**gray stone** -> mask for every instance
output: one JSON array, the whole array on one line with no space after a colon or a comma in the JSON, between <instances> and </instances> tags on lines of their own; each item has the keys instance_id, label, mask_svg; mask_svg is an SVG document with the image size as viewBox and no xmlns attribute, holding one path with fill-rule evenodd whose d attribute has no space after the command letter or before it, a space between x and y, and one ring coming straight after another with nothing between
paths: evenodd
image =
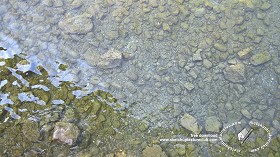
<instances>
[{"instance_id":1,"label":"gray stone","mask_svg":"<svg viewBox=\"0 0 280 157\"><path fill-rule=\"evenodd\" d=\"M57 0L53 1L53 3L54 7L59 7L63 6L63 1L61 0Z\"/></svg>"},{"instance_id":2,"label":"gray stone","mask_svg":"<svg viewBox=\"0 0 280 157\"><path fill-rule=\"evenodd\" d=\"M131 70L126 72L126 76L132 81L136 81L138 79L138 75L137 74L134 70Z\"/></svg>"},{"instance_id":3,"label":"gray stone","mask_svg":"<svg viewBox=\"0 0 280 157\"><path fill-rule=\"evenodd\" d=\"M224 74L225 78L226 79L234 83L244 83L246 81L245 74L245 66L243 64L239 63L238 64L232 65L227 66L224 70Z\"/></svg>"},{"instance_id":4,"label":"gray stone","mask_svg":"<svg viewBox=\"0 0 280 157\"><path fill-rule=\"evenodd\" d=\"M107 52L100 56L97 55L99 54L91 50L89 50L85 53L84 57L85 59L90 65L95 66L96 66L102 69L106 69L115 68L121 66L122 57L122 53L116 50L112 49L110 50L107 51Z\"/></svg>"},{"instance_id":5,"label":"gray stone","mask_svg":"<svg viewBox=\"0 0 280 157\"><path fill-rule=\"evenodd\" d=\"M194 89L194 85L192 83L186 82L188 83L185 83L184 87L189 91L193 90Z\"/></svg>"},{"instance_id":6,"label":"gray stone","mask_svg":"<svg viewBox=\"0 0 280 157\"><path fill-rule=\"evenodd\" d=\"M262 53L258 53L252 56L250 60L252 64L257 66L258 65L264 64L265 63L271 60L271 55L267 52L260 52Z\"/></svg>"},{"instance_id":7,"label":"gray stone","mask_svg":"<svg viewBox=\"0 0 280 157\"><path fill-rule=\"evenodd\" d=\"M158 3L159 4L157 0L149 0L149 4L153 7L158 7Z\"/></svg>"},{"instance_id":8,"label":"gray stone","mask_svg":"<svg viewBox=\"0 0 280 157\"><path fill-rule=\"evenodd\" d=\"M197 17L202 17L205 13L206 12L205 8L199 8L195 10L194 15Z\"/></svg>"},{"instance_id":9,"label":"gray stone","mask_svg":"<svg viewBox=\"0 0 280 157\"><path fill-rule=\"evenodd\" d=\"M202 61L202 59L200 53L196 53L194 54L193 55L192 60L195 61Z\"/></svg>"},{"instance_id":10,"label":"gray stone","mask_svg":"<svg viewBox=\"0 0 280 157\"><path fill-rule=\"evenodd\" d=\"M242 109L241 111L242 115L249 119L251 119L252 116L251 115L247 109Z\"/></svg>"},{"instance_id":11,"label":"gray stone","mask_svg":"<svg viewBox=\"0 0 280 157\"><path fill-rule=\"evenodd\" d=\"M192 69L189 73L195 80L197 77L197 75L195 71L193 70Z\"/></svg>"},{"instance_id":12,"label":"gray stone","mask_svg":"<svg viewBox=\"0 0 280 157\"><path fill-rule=\"evenodd\" d=\"M263 118L263 114L258 108L252 115L253 118L260 120Z\"/></svg>"},{"instance_id":13,"label":"gray stone","mask_svg":"<svg viewBox=\"0 0 280 157\"><path fill-rule=\"evenodd\" d=\"M207 59L204 59L203 61L203 65L208 69L212 67L213 66L211 62Z\"/></svg>"},{"instance_id":14,"label":"gray stone","mask_svg":"<svg viewBox=\"0 0 280 157\"><path fill-rule=\"evenodd\" d=\"M136 92L136 89L133 83L129 82L124 83L123 86L125 87L125 91L126 90L130 93L132 94Z\"/></svg>"},{"instance_id":15,"label":"gray stone","mask_svg":"<svg viewBox=\"0 0 280 157\"><path fill-rule=\"evenodd\" d=\"M73 145L76 141L78 137L80 131L79 131L78 127L73 124L74 123L57 122L55 125L53 136L53 140L58 140L69 145Z\"/></svg>"},{"instance_id":16,"label":"gray stone","mask_svg":"<svg viewBox=\"0 0 280 157\"><path fill-rule=\"evenodd\" d=\"M201 129L198 124L196 119L190 115L186 113L185 113L183 117L182 117L180 121L182 126L186 129L193 132L193 133L198 134L201 132Z\"/></svg>"},{"instance_id":17,"label":"gray stone","mask_svg":"<svg viewBox=\"0 0 280 157\"><path fill-rule=\"evenodd\" d=\"M271 8L271 4L269 2L265 2L261 5L260 9L264 11L269 10L267 9Z\"/></svg>"},{"instance_id":18,"label":"gray stone","mask_svg":"<svg viewBox=\"0 0 280 157\"><path fill-rule=\"evenodd\" d=\"M71 8L74 9L81 7L83 3L82 2L81 0L74 0L71 4Z\"/></svg>"},{"instance_id":19,"label":"gray stone","mask_svg":"<svg viewBox=\"0 0 280 157\"><path fill-rule=\"evenodd\" d=\"M220 121L217 117L213 116L209 117L208 116L205 122L205 130L208 132L213 132L217 133L221 131L220 130L222 127L222 125Z\"/></svg>"},{"instance_id":20,"label":"gray stone","mask_svg":"<svg viewBox=\"0 0 280 157\"><path fill-rule=\"evenodd\" d=\"M226 103L225 106L226 109L230 111L234 108L233 107L231 103Z\"/></svg>"},{"instance_id":21,"label":"gray stone","mask_svg":"<svg viewBox=\"0 0 280 157\"><path fill-rule=\"evenodd\" d=\"M227 47L224 45L219 43L215 43L214 46L215 49L220 51L223 52L227 51Z\"/></svg>"},{"instance_id":22,"label":"gray stone","mask_svg":"<svg viewBox=\"0 0 280 157\"><path fill-rule=\"evenodd\" d=\"M58 25L63 31L67 33L78 34L85 34L92 30L93 26L93 24L91 20L92 15L86 14L82 14L84 15L80 15L73 17L64 19L64 20L59 22Z\"/></svg>"}]
</instances>

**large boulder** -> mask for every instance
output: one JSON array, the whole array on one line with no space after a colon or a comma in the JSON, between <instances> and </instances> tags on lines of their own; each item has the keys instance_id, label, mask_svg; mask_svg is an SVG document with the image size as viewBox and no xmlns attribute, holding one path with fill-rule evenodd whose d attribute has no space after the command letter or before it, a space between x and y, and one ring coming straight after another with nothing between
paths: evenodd
<instances>
[{"instance_id":1,"label":"large boulder","mask_svg":"<svg viewBox=\"0 0 280 157\"><path fill-rule=\"evenodd\" d=\"M87 14L82 14L84 15L80 15L73 17L64 19L64 20L59 22L58 25L64 32L74 34L85 34L92 30L93 26L93 24L91 19L91 15Z\"/></svg>"},{"instance_id":2,"label":"large boulder","mask_svg":"<svg viewBox=\"0 0 280 157\"><path fill-rule=\"evenodd\" d=\"M224 70L224 74L225 78L226 79L234 83L244 83L246 81L245 72L245 67L242 63L238 63L236 64L227 66Z\"/></svg>"}]
</instances>

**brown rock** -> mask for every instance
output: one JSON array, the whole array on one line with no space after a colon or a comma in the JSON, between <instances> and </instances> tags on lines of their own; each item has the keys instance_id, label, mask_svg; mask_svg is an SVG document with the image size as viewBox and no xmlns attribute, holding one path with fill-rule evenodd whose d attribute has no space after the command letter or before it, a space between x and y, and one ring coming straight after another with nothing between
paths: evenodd
<instances>
[{"instance_id":1,"label":"brown rock","mask_svg":"<svg viewBox=\"0 0 280 157\"><path fill-rule=\"evenodd\" d=\"M243 64L239 63L238 63L234 65L230 65L228 66L224 69L224 73L225 79L226 79L232 82L237 83L244 83L246 81L245 74L245 66Z\"/></svg>"}]
</instances>

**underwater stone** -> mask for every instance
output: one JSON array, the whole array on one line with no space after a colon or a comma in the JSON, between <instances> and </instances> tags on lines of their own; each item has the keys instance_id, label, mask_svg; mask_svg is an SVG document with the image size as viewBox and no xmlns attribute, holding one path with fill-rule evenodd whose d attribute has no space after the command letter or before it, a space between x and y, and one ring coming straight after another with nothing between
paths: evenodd
<instances>
[{"instance_id":1,"label":"underwater stone","mask_svg":"<svg viewBox=\"0 0 280 157\"><path fill-rule=\"evenodd\" d=\"M193 133L198 134L200 133L201 129L199 127L196 119L190 115L186 113L185 113L183 117L182 117L180 121L182 126L186 129L193 132Z\"/></svg>"},{"instance_id":2,"label":"underwater stone","mask_svg":"<svg viewBox=\"0 0 280 157\"><path fill-rule=\"evenodd\" d=\"M220 51L223 52L227 51L227 47L224 45L219 43L215 43L214 46L215 49Z\"/></svg>"},{"instance_id":3,"label":"underwater stone","mask_svg":"<svg viewBox=\"0 0 280 157\"><path fill-rule=\"evenodd\" d=\"M91 20L91 15L87 14L82 14L84 15L80 15L73 17L64 19L64 20L59 22L58 25L63 31L67 33L78 34L85 34L89 32L93 28L93 24Z\"/></svg>"},{"instance_id":4,"label":"underwater stone","mask_svg":"<svg viewBox=\"0 0 280 157\"><path fill-rule=\"evenodd\" d=\"M230 65L228 66L224 69L224 73L225 79L226 79L232 82L237 83L244 83L246 81L245 74L245 66L243 64L239 63L238 63L234 65Z\"/></svg>"},{"instance_id":5,"label":"underwater stone","mask_svg":"<svg viewBox=\"0 0 280 157\"><path fill-rule=\"evenodd\" d=\"M249 55L250 51L251 53L251 48L246 48L238 52L238 56L242 59L246 59Z\"/></svg>"},{"instance_id":6,"label":"underwater stone","mask_svg":"<svg viewBox=\"0 0 280 157\"><path fill-rule=\"evenodd\" d=\"M194 85L191 83L187 82L184 86L188 91L190 91L194 89Z\"/></svg>"},{"instance_id":7,"label":"underwater stone","mask_svg":"<svg viewBox=\"0 0 280 157\"><path fill-rule=\"evenodd\" d=\"M265 2L261 5L260 9L264 11L268 10L271 6L271 4L267 2Z\"/></svg>"},{"instance_id":8,"label":"underwater stone","mask_svg":"<svg viewBox=\"0 0 280 157\"><path fill-rule=\"evenodd\" d=\"M193 55L192 60L195 61L202 61L202 59L200 53L196 53L194 54Z\"/></svg>"},{"instance_id":9,"label":"underwater stone","mask_svg":"<svg viewBox=\"0 0 280 157\"><path fill-rule=\"evenodd\" d=\"M262 52L257 54L256 54L252 56L250 60L252 64L258 66L256 65L260 65L267 62L271 60L271 57L269 53L267 52Z\"/></svg>"},{"instance_id":10,"label":"underwater stone","mask_svg":"<svg viewBox=\"0 0 280 157\"><path fill-rule=\"evenodd\" d=\"M24 135L27 139L31 141L36 142L40 136L38 125L38 123L33 121L27 120L26 119L23 123L22 127L22 131Z\"/></svg>"},{"instance_id":11,"label":"underwater stone","mask_svg":"<svg viewBox=\"0 0 280 157\"><path fill-rule=\"evenodd\" d=\"M149 4L153 7L158 7L158 3L157 0L149 0Z\"/></svg>"},{"instance_id":12,"label":"underwater stone","mask_svg":"<svg viewBox=\"0 0 280 157\"><path fill-rule=\"evenodd\" d=\"M59 122L58 121L55 125L53 136L53 140L58 140L69 145L73 145L76 141L79 134L79 130L78 127L71 123Z\"/></svg>"},{"instance_id":13,"label":"underwater stone","mask_svg":"<svg viewBox=\"0 0 280 157\"><path fill-rule=\"evenodd\" d=\"M107 51L107 52L100 56L97 55L99 54L91 50L88 50L85 55L85 59L90 65L95 66L96 66L102 69L106 69L115 68L121 66L122 57L122 53L116 50L112 49L111 49Z\"/></svg>"},{"instance_id":14,"label":"underwater stone","mask_svg":"<svg viewBox=\"0 0 280 157\"><path fill-rule=\"evenodd\" d=\"M205 8L199 8L195 10L194 15L197 17L202 17L205 13L206 12Z\"/></svg>"},{"instance_id":15,"label":"underwater stone","mask_svg":"<svg viewBox=\"0 0 280 157\"><path fill-rule=\"evenodd\" d=\"M253 118L252 117L248 110L246 109L242 109L241 111L242 115L249 119Z\"/></svg>"},{"instance_id":16,"label":"underwater stone","mask_svg":"<svg viewBox=\"0 0 280 157\"><path fill-rule=\"evenodd\" d=\"M184 156L186 152L186 146L183 144L176 144L175 146L176 152L182 156Z\"/></svg>"},{"instance_id":17,"label":"underwater stone","mask_svg":"<svg viewBox=\"0 0 280 157\"><path fill-rule=\"evenodd\" d=\"M204 59L203 61L203 65L208 69L212 67L213 63L212 65L212 61L211 63L208 59Z\"/></svg>"},{"instance_id":18,"label":"underwater stone","mask_svg":"<svg viewBox=\"0 0 280 157\"><path fill-rule=\"evenodd\" d=\"M220 130L222 126L221 122L220 121L217 117L213 116L209 117L208 116L205 122L205 130L208 132L216 132L216 133L220 132Z\"/></svg>"},{"instance_id":19,"label":"underwater stone","mask_svg":"<svg viewBox=\"0 0 280 157\"><path fill-rule=\"evenodd\" d=\"M142 152L142 156L145 157L150 157L152 155L154 157L166 157L168 156L164 153L166 152L163 152L162 148L158 145L154 145L151 147L147 146Z\"/></svg>"}]
</instances>

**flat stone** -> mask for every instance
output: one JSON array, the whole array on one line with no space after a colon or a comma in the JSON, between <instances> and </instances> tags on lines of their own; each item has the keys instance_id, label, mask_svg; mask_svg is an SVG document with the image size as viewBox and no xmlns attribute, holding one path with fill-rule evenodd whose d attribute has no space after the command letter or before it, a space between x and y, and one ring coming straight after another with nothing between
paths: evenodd
<instances>
[{"instance_id":1,"label":"flat stone","mask_svg":"<svg viewBox=\"0 0 280 157\"><path fill-rule=\"evenodd\" d=\"M198 124L196 119L190 115L186 113L185 113L183 117L181 118L181 122L180 120L182 126L186 129L193 132L193 133L198 134L201 132L201 128L199 128Z\"/></svg>"},{"instance_id":2,"label":"flat stone","mask_svg":"<svg viewBox=\"0 0 280 157\"><path fill-rule=\"evenodd\" d=\"M260 9L264 11L269 10L267 9L271 8L271 4L269 2L265 2L261 5Z\"/></svg>"},{"instance_id":3,"label":"flat stone","mask_svg":"<svg viewBox=\"0 0 280 157\"><path fill-rule=\"evenodd\" d=\"M204 59L203 61L203 65L208 69L212 67L213 66L212 61L211 63L208 59Z\"/></svg>"},{"instance_id":4,"label":"flat stone","mask_svg":"<svg viewBox=\"0 0 280 157\"><path fill-rule=\"evenodd\" d=\"M95 66L96 66L102 69L106 69L115 68L121 66L122 58L122 53L116 50L112 49L111 49L107 51L107 52L100 56L97 55L99 54L94 51L90 50L89 50L85 53L84 57L85 59L90 65Z\"/></svg>"},{"instance_id":5,"label":"flat stone","mask_svg":"<svg viewBox=\"0 0 280 157\"><path fill-rule=\"evenodd\" d=\"M227 51L227 47L224 45L219 43L215 43L214 46L215 49L220 51L223 52Z\"/></svg>"},{"instance_id":6,"label":"flat stone","mask_svg":"<svg viewBox=\"0 0 280 157\"><path fill-rule=\"evenodd\" d=\"M246 81L245 74L245 66L243 64L239 63L238 64L232 65L227 66L224 70L224 74L225 78L226 79L234 83L244 83Z\"/></svg>"},{"instance_id":7,"label":"flat stone","mask_svg":"<svg viewBox=\"0 0 280 157\"><path fill-rule=\"evenodd\" d=\"M187 82L184 86L188 91L190 91L194 89L194 85L191 83Z\"/></svg>"},{"instance_id":8,"label":"flat stone","mask_svg":"<svg viewBox=\"0 0 280 157\"><path fill-rule=\"evenodd\" d=\"M220 121L217 117L213 116L209 117L208 116L205 122L205 130L208 132L213 132L217 133L221 131L220 130L222 127L222 125Z\"/></svg>"},{"instance_id":9,"label":"flat stone","mask_svg":"<svg viewBox=\"0 0 280 157\"><path fill-rule=\"evenodd\" d=\"M253 118L252 117L248 110L246 109L242 109L241 112L242 115L249 119Z\"/></svg>"},{"instance_id":10,"label":"flat stone","mask_svg":"<svg viewBox=\"0 0 280 157\"><path fill-rule=\"evenodd\" d=\"M201 57L200 53L197 53L193 54L192 60L195 61L202 61L202 57Z\"/></svg>"},{"instance_id":11,"label":"flat stone","mask_svg":"<svg viewBox=\"0 0 280 157\"><path fill-rule=\"evenodd\" d=\"M57 122L55 125L53 136L53 140L58 140L69 145L73 145L76 141L78 137L79 133L79 131L78 127L73 124L74 123Z\"/></svg>"},{"instance_id":12,"label":"flat stone","mask_svg":"<svg viewBox=\"0 0 280 157\"><path fill-rule=\"evenodd\" d=\"M251 51L251 48L246 48L238 52L238 54L239 58L244 59L248 58L249 55Z\"/></svg>"},{"instance_id":13,"label":"flat stone","mask_svg":"<svg viewBox=\"0 0 280 157\"><path fill-rule=\"evenodd\" d=\"M64 32L74 34L85 34L92 30L93 26L91 19L92 16L88 14L82 14L84 15L80 15L73 17L64 19L64 20L59 22L58 25Z\"/></svg>"},{"instance_id":14,"label":"flat stone","mask_svg":"<svg viewBox=\"0 0 280 157\"><path fill-rule=\"evenodd\" d=\"M252 56L250 60L252 64L257 66L258 65L264 64L265 63L271 60L271 55L267 52L260 52L262 53L258 53Z\"/></svg>"}]
</instances>

